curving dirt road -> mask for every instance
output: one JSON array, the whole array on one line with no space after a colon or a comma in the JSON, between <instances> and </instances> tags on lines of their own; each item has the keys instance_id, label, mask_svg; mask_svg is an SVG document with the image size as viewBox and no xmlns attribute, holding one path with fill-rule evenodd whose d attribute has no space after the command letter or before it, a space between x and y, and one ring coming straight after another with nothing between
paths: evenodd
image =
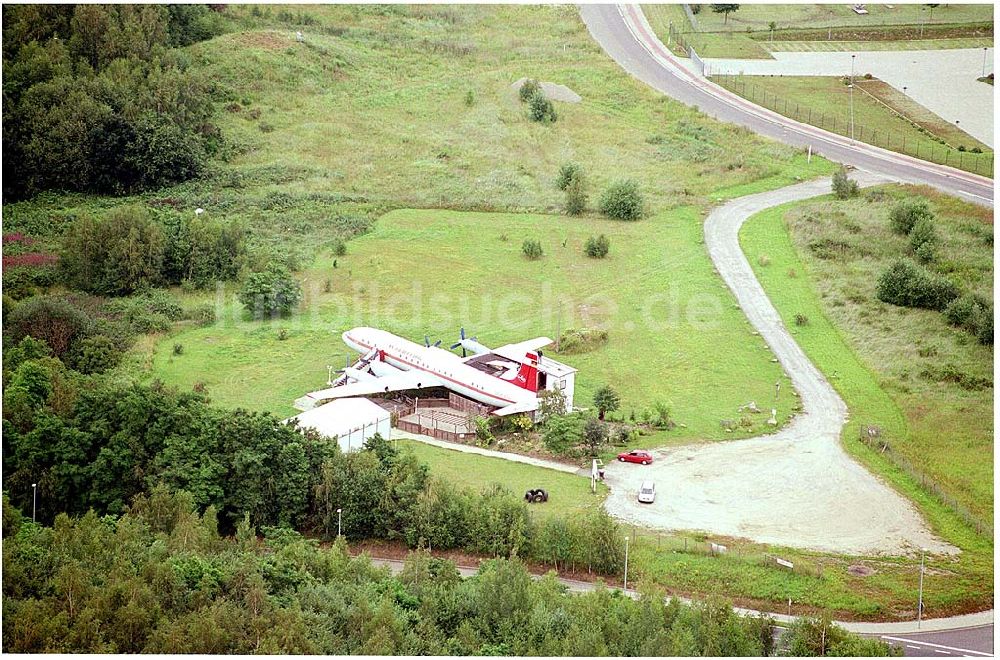
<instances>
[{"instance_id":1,"label":"curving dirt road","mask_svg":"<svg viewBox=\"0 0 1000 660\"><path fill-rule=\"evenodd\" d=\"M749 538L764 543L857 555L907 554L922 548L938 553L955 553L959 550L933 536L912 504L849 457L840 444L840 434L848 413L845 403L792 338L754 274L739 245L738 232L745 219L767 208L830 193L830 179L826 178L740 198L712 210L703 227L709 256L748 318L785 369L801 397L803 410L786 428L772 435L723 443L657 450L653 465L614 464L606 470L606 480L612 491L605 505L611 515L643 525L666 529L702 530L717 535ZM651 479L657 483L657 501L651 505L638 504L635 496L641 481ZM855 177L862 186L883 183L889 179L859 172Z\"/></svg>"}]
</instances>

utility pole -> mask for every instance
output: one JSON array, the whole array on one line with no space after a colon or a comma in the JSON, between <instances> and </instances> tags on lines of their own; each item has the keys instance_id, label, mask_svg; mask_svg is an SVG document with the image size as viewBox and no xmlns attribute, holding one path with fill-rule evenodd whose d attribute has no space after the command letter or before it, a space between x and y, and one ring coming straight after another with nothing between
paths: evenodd
<instances>
[{"instance_id":1,"label":"utility pole","mask_svg":"<svg viewBox=\"0 0 1000 660\"><path fill-rule=\"evenodd\" d=\"M338 517L338 538L342 537L341 536L342 524L342 509L338 507L337 511Z\"/></svg>"},{"instance_id":2,"label":"utility pole","mask_svg":"<svg viewBox=\"0 0 1000 660\"><path fill-rule=\"evenodd\" d=\"M629 538L626 534L625 541L625 559L624 582L624 591L627 592L627 584L628 566L629 544Z\"/></svg>"},{"instance_id":3,"label":"utility pole","mask_svg":"<svg viewBox=\"0 0 1000 660\"><path fill-rule=\"evenodd\" d=\"M924 576L924 560L926 549L922 548L921 551L921 559L919 583L918 602L918 630L920 627L922 618L923 604L922 595Z\"/></svg>"},{"instance_id":4,"label":"utility pole","mask_svg":"<svg viewBox=\"0 0 1000 660\"><path fill-rule=\"evenodd\" d=\"M983 50L984 50L983 69L982 73L982 77L986 78L987 61L988 47L984 47Z\"/></svg>"},{"instance_id":5,"label":"utility pole","mask_svg":"<svg viewBox=\"0 0 1000 660\"><path fill-rule=\"evenodd\" d=\"M850 137L853 142L855 137L854 122L854 110L853 97L855 70L855 61L856 55L852 53L852 65L849 89L850 101L849 100L850 108Z\"/></svg>"},{"instance_id":6,"label":"utility pole","mask_svg":"<svg viewBox=\"0 0 1000 660\"><path fill-rule=\"evenodd\" d=\"M37 494L37 483L32 483L33 495L32 521L32 523L36 522L36 516Z\"/></svg>"}]
</instances>

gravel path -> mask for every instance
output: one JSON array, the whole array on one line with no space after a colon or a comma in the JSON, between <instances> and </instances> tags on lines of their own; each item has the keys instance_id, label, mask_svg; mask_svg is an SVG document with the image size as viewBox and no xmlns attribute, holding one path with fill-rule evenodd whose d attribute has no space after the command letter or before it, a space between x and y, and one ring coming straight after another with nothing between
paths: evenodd
<instances>
[{"instance_id":1,"label":"gravel path","mask_svg":"<svg viewBox=\"0 0 1000 660\"><path fill-rule=\"evenodd\" d=\"M517 462L568 473L590 477L590 472L585 469L555 461L537 458L514 453L491 450L469 445L445 441L421 434L415 434L393 428L391 432L391 439L408 439L446 449L475 454Z\"/></svg>"},{"instance_id":2,"label":"gravel path","mask_svg":"<svg viewBox=\"0 0 1000 660\"><path fill-rule=\"evenodd\" d=\"M659 450L651 467L617 463L607 467L607 482L612 490L605 506L616 517L656 528L698 530L779 545L857 555L908 554L922 547L937 553L955 553L959 550L932 535L912 504L850 458L840 445L840 433L847 416L847 406L793 339L756 278L739 245L738 230L747 218L770 207L829 193L829 178L736 199L713 210L704 224L705 242L711 258L749 319L784 367L801 397L804 410L785 429L773 435L745 440ZM652 505L640 505L634 496L641 481L652 478L658 485L657 502ZM864 185L886 182L885 178L859 173L855 178Z\"/></svg>"}]
</instances>

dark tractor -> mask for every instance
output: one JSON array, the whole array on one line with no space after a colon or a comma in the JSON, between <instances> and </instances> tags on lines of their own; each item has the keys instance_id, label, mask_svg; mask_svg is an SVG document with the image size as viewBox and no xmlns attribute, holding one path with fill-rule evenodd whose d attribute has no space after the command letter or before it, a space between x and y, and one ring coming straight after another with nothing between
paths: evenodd
<instances>
[{"instance_id":1,"label":"dark tractor","mask_svg":"<svg viewBox=\"0 0 1000 660\"><path fill-rule=\"evenodd\" d=\"M525 492L525 500L529 503L536 503L547 502L548 498L548 493L543 489L540 488L536 489L530 489Z\"/></svg>"}]
</instances>

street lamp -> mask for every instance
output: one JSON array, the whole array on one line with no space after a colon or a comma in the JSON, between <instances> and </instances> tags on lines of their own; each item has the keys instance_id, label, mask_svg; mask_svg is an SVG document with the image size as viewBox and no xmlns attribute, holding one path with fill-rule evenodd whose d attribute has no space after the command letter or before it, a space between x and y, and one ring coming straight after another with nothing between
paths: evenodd
<instances>
[{"instance_id":1,"label":"street lamp","mask_svg":"<svg viewBox=\"0 0 1000 660\"><path fill-rule=\"evenodd\" d=\"M342 510L343 509L339 508L335 511L337 511L338 517L338 539L341 535L342 523Z\"/></svg>"},{"instance_id":2,"label":"street lamp","mask_svg":"<svg viewBox=\"0 0 1000 660\"><path fill-rule=\"evenodd\" d=\"M855 136L854 125L854 114L853 93L854 87L855 65L856 54L852 54L852 65L849 89L850 99L850 137L853 142Z\"/></svg>"},{"instance_id":3,"label":"street lamp","mask_svg":"<svg viewBox=\"0 0 1000 660\"><path fill-rule=\"evenodd\" d=\"M333 366L331 365L327 365L328 373L328 379L327 384L328 386L332 386L332 380Z\"/></svg>"},{"instance_id":4,"label":"street lamp","mask_svg":"<svg viewBox=\"0 0 1000 660\"><path fill-rule=\"evenodd\" d=\"M626 534L625 541L625 559L624 582L624 591L627 592L627 585L628 565L629 543L629 538Z\"/></svg>"},{"instance_id":5,"label":"street lamp","mask_svg":"<svg viewBox=\"0 0 1000 660\"><path fill-rule=\"evenodd\" d=\"M982 73L982 77L986 77L987 55L988 51L988 47L984 47L983 50L984 50L983 69Z\"/></svg>"},{"instance_id":6,"label":"street lamp","mask_svg":"<svg viewBox=\"0 0 1000 660\"><path fill-rule=\"evenodd\" d=\"M921 559L918 596L918 630L920 627L922 617L923 605L922 595L924 575L924 560L926 549L922 548L921 551Z\"/></svg>"},{"instance_id":7,"label":"street lamp","mask_svg":"<svg viewBox=\"0 0 1000 660\"><path fill-rule=\"evenodd\" d=\"M36 515L37 493L37 483L32 483L33 495L32 522L36 522Z\"/></svg>"}]
</instances>

